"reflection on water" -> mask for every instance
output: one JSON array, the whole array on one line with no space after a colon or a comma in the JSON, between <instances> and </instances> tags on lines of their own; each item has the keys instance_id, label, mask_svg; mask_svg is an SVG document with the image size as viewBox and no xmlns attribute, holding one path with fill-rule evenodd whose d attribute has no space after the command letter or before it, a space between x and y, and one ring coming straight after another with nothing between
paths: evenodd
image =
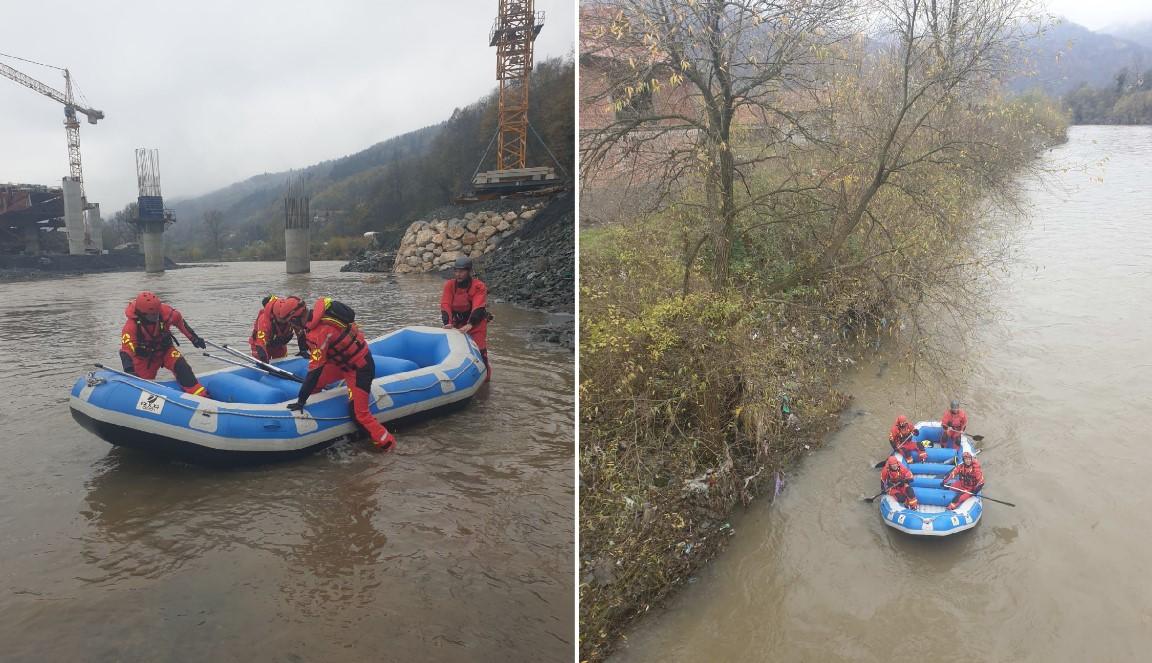
<instances>
[{"instance_id":1,"label":"reflection on water","mask_svg":"<svg viewBox=\"0 0 1152 663\"><path fill-rule=\"evenodd\" d=\"M0 284L0 353L9 359L0 386L7 395L0 487L0 567L7 591L0 593L0 660L201 660L215 658L266 660L568 660L573 644L573 354L530 339L530 331L548 316L497 304L490 340L497 378L460 411L397 428L399 452L383 456L354 441L292 463L223 471L179 464L112 447L77 426L67 412L70 383L96 361L114 364L125 302L141 288L151 288L182 311L200 335L215 342L243 346L261 297L270 292L333 296L352 305L370 337L404 324L437 324L440 280L435 277L389 278L367 285L363 275L339 273L334 263L315 263L310 276L284 276L281 265L249 263L173 271L162 276L119 274ZM220 368L204 357L189 357L198 372Z\"/></svg>"},{"instance_id":2,"label":"reflection on water","mask_svg":"<svg viewBox=\"0 0 1152 663\"><path fill-rule=\"evenodd\" d=\"M884 357L864 363L844 382L862 416L844 418L844 427L799 467L786 492L770 506L762 503L732 522L738 533L729 549L663 611L640 626L615 659L619 661L881 661L911 657L940 661L1138 661L1152 652L1152 596L1137 570L1152 566L1152 513L1145 507L1150 463L1142 418L1150 395L1147 331L1152 325L1152 224L1147 222L1152 203L1152 127L1073 127L1069 142L1045 155L1045 180L1026 182L1032 219L1021 228L1021 261L998 289L997 319L982 328L957 363L969 366L971 379L955 393L909 383L903 370L885 370ZM969 411L971 432L981 434L988 494L1018 504L1017 509L989 502L979 527L939 541L911 538L882 525L874 506L858 499L877 491L877 474L866 467L884 453L887 430L897 413L935 419L951 397L961 397Z\"/></svg>"}]
</instances>

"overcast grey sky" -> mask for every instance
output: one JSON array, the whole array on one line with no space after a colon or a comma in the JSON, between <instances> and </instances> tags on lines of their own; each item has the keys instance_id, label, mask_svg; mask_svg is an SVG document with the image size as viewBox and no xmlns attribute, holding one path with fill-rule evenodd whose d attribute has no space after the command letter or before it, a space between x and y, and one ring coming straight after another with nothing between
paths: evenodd
<instances>
[{"instance_id":1,"label":"overcast grey sky","mask_svg":"<svg viewBox=\"0 0 1152 663\"><path fill-rule=\"evenodd\" d=\"M69 69L91 106L107 114L95 127L82 116L80 134L87 194L107 216L137 197L134 148L159 148L163 191L166 199L202 194L256 174L296 168L359 151L381 140L447 119L455 108L473 102L495 87L496 52L488 44L489 31L498 9L498 0L446 0L424 3L391 0L331 0L307 3L281 0L203 0L181 3L105 0L89 2L43 0L4 4L0 52ZM57 185L69 170L62 105L0 76L0 181ZM536 0L536 10L546 12L545 25L536 43L536 58L569 55L575 42L575 3L571 0ZM0 57L3 62L62 91L62 72Z\"/></svg>"},{"instance_id":2,"label":"overcast grey sky","mask_svg":"<svg viewBox=\"0 0 1152 663\"><path fill-rule=\"evenodd\" d=\"M1052 13L1094 30L1099 31L1132 21L1147 21L1152 19L1152 2L1148 0L1045 0Z\"/></svg>"}]
</instances>

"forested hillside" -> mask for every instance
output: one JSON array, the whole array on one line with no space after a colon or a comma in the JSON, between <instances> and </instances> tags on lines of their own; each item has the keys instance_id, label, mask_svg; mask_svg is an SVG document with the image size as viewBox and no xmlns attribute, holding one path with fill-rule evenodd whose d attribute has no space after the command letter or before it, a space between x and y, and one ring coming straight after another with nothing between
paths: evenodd
<instances>
[{"instance_id":1,"label":"forested hillside","mask_svg":"<svg viewBox=\"0 0 1152 663\"><path fill-rule=\"evenodd\" d=\"M1064 105L1068 108L1073 124L1152 124L1152 68L1142 72L1135 72L1125 68L1118 72L1109 83L1098 87L1083 85L1067 94L1064 99Z\"/></svg>"},{"instance_id":2,"label":"forested hillside","mask_svg":"<svg viewBox=\"0 0 1152 663\"><path fill-rule=\"evenodd\" d=\"M360 152L293 171L261 174L197 198L170 202L178 221L166 233L168 253L178 260L217 259L279 259L283 257L283 199L288 176L303 177L310 195L313 220L313 257L342 259L367 231L381 232L383 241L397 241L408 224L427 211L448 203L452 197L470 189L470 180L496 132L498 104L495 89L489 95L456 111L439 123L383 141ZM557 58L538 62L533 69L530 122L569 175L574 170L574 61ZM554 166L553 159L535 136L529 135L528 164ZM110 218L113 238L126 241L124 219L132 213L128 208ZM481 170L494 169L495 147L487 152Z\"/></svg>"}]
</instances>

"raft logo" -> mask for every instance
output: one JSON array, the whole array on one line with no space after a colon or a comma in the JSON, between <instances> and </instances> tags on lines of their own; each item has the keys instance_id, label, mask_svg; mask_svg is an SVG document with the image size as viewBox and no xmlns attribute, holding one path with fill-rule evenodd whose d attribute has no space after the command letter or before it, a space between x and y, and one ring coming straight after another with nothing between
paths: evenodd
<instances>
[{"instance_id":1,"label":"raft logo","mask_svg":"<svg viewBox=\"0 0 1152 663\"><path fill-rule=\"evenodd\" d=\"M156 414L160 414L164 406L165 400L159 396L145 391L142 391L135 408L141 411Z\"/></svg>"}]
</instances>

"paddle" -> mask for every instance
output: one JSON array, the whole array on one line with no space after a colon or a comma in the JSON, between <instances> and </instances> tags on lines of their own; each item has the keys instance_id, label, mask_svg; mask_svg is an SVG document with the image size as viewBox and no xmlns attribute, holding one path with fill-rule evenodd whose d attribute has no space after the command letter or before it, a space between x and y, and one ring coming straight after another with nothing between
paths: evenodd
<instances>
[{"instance_id":1,"label":"paddle","mask_svg":"<svg viewBox=\"0 0 1152 663\"><path fill-rule=\"evenodd\" d=\"M874 502L874 500L886 494L887 492L887 488L879 493L873 496L869 497L861 497L862 501L870 503Z\"/></svg>"},{"instance_id":2,"label":"paddle","mask_svg":"<svg viewBox=\"0 0 1152 663\"><path fill-rule=\"evenodd\" d=\"M230 348L227 344L219 345L205 339L205 343L249 362L248 364L239 364L235 362L229 361L231 363L248 367L258 367L275 376L294 381L299 383L303 383L303 379L287 371ZM215 356L205 352L204 355L221 360L225 358Z\"/></svg>"},{"instance_id":3,"label":"paddle","mask_svg":"<svg viewBox=\"0 0 1152 663\"><path fill-rule=\"evenodd\" d=\"M945 486L944 489L964 493L991 501L1003 504L1010 507L1016 507L1017 505L1013 503L989 497L982 494L973 493L969 491L951 486Z\"/></svg>"},{"instance_id":4,"label":"paddle","mask_svg":"<svg viewBox=\"0 0 1152 663\"><path fill-rule=\"evenodd\" d=\"M876 462L871 465L872 469L880 469L887 463L887 458L883 459L883 460ZM969 437L978 442L983 440L985 436L979 435L970 435ZM956 464L956 458L960 458L958 453L957 456L950 460L944 462L952 464ZM982 452L982 449L977 449L973 454L978 455ZM893 453L896 453L894 449Z\"/></svg>"},{"instance_id":5,"label":"paddle","mask_svg":"<svg viewBox=\"0 0 1152 663\"><path fill-rule=\"evenodd\" d=\"M944 464L956 465L961 462L962 454L957 454L952 457L944 462ZM974 456L978 456L984 450L980 449L976 449L973 453Z\"/></svg>"},{"instance_id":6,"label":"paddle","mask_svg":"<svg viewBox=\"0 0 1152 663\"><path fill-rule=\"evenodd\" d=\"M984 437L983 435L979 435L968 433L965 431L960 431L969 437L973 440L977 442L983 441ZM941 426L944 428L951 430L959 430L955 428L950 426Z\"/></svg>"}]
</instances>

